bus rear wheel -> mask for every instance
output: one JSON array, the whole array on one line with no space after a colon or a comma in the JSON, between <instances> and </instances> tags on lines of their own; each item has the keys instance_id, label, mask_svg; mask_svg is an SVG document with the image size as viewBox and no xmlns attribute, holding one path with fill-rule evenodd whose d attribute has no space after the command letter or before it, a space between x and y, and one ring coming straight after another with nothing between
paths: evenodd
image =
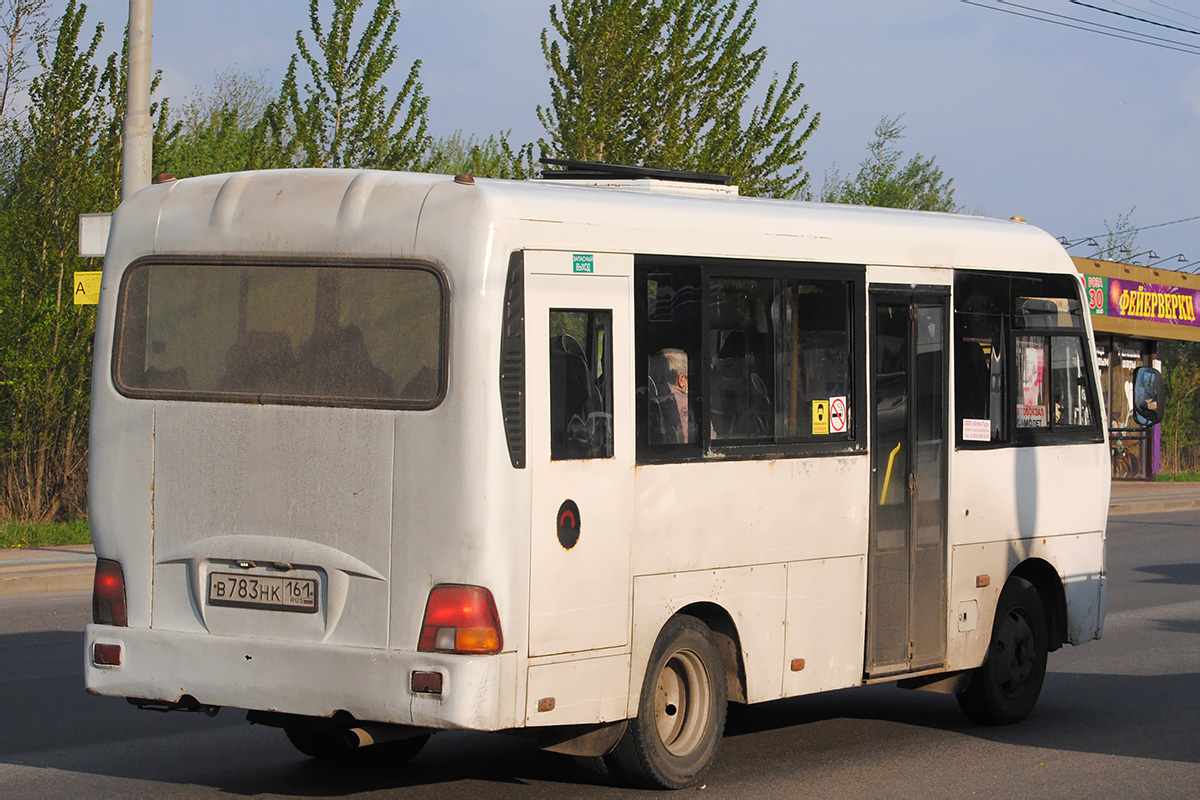
<instances>
[{"instance_id":1,"label":"bus rear wheel","mask_svg":"<svg viewBox=\"0 0 1200 800\"><path fill-rule=\"evenodd\" d=\"M696 618L681 615L671 618L664 627L652 651L640 697L637 716L631 720L626 733L606 760L612 769L631 783L644 787L676 789L696 784L714 760L725 723L727 695L724 663L712 632Z\"/></svg>"},{"instance_id":2,"label":"bus rear wheel","mask_svg":"<svg viewBox=\"0 0 1200 800\"><path fill-rule=\"evenodd\" d=\"M975 670L966 688L958 697L959 706L969 718L983 724L1000 725L1020 722L1032 711L1042 688L1047 664L1048 648L1048 631L1044 606L1036 588L1027 580L1014 576L1005 584L998 602L988 654L984 663Z\"/></svg>"}]
</instances>

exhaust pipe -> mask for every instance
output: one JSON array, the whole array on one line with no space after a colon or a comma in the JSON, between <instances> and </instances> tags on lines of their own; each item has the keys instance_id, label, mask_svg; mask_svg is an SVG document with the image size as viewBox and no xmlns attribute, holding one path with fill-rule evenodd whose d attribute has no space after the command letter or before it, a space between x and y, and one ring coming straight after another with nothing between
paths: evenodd
<instances>
[{"instance_id":1,"label":"exhaust pipe","mask_svg":"<svg viewBox=\"0 0 1200 800\"><path fill-rule=\"evenodd\" d=\"M371 745L407 739L427 733L428 729L409 726L378 723L361 723L357 726L347 729L345 733L345 741L350 747L357 748L367 747Z\"/></svg>"},{"instance_id":2,"label":"exhaust pipe","mask_svg":"<svg viewBox=\"0 0 1200 800\"><path fill-rule=\"evenodd\" d=\"M350 746L356 748L366 747L375 744L375 739L366 729L359 727L348 729L345 734L346 743Z\"/></svg>"}]
</instances>

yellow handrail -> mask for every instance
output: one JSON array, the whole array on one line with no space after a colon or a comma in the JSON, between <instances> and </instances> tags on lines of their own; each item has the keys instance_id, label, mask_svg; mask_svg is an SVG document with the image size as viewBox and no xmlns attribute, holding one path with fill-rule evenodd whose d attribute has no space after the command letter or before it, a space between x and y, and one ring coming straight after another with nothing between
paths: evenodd
<instances>
[{"instance_id":1,"label":"yellow handrail","mask_svg":"<svg viewBox=\"0 0 1200 800\"><path fill-rule=\"evenodd\" d=\"M884 482L879 503L880 507L885 504L890 482L894 460L901 447L901 442L898 442L891 452L889 456Z\"/></svg>"}]
</instances>

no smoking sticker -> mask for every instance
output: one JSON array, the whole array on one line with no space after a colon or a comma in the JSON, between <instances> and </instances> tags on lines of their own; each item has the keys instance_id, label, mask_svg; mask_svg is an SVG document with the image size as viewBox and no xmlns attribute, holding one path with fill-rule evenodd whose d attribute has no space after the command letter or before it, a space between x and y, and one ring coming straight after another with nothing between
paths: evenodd
<instances>
[{"instance_id":1,"label":"no smoking sticker","mask_svg":"<svg viewBox=\"0 0 1200 800\"><path fill-rule=\"evenodd\" d=\"M848 429L848 416L845 396L831 397L829 403L829 431L832 433L846 433Z\"/></svg>"}]
</instances>

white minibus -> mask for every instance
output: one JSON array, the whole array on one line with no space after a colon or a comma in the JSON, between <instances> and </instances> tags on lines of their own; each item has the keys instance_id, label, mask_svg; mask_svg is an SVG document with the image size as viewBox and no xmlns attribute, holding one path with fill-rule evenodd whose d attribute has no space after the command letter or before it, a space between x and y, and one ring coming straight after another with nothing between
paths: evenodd
<instances>
[{"instance_id":1,"label":"white minibus","mask_svg":"<svg viewBox=\"0 0 1200 800\"><path fill-rule=\"evenodd\" d=\"M879 682L955 693L965 713L983 723L1014 723L1033 709L1051 651L1101 636L1110 463L1087 305L1071 261L1055 239L1023 222L751 198L692 174L574 164L536 181L509 181L371 171L286 169L167 181L132 194L114 214L100 292L91 416L90 517L98 561L85 660L87 690L160 710L247 709L249 721L280 728L305 755L328 759L403 761L438 730L521 731L542 748L604 758L633 784L677 788L696 783L715 757L729 702L752 703ZM1139 376L1142 420L1157 416L1156 373Z\"/></svg>"}]
</instances>

